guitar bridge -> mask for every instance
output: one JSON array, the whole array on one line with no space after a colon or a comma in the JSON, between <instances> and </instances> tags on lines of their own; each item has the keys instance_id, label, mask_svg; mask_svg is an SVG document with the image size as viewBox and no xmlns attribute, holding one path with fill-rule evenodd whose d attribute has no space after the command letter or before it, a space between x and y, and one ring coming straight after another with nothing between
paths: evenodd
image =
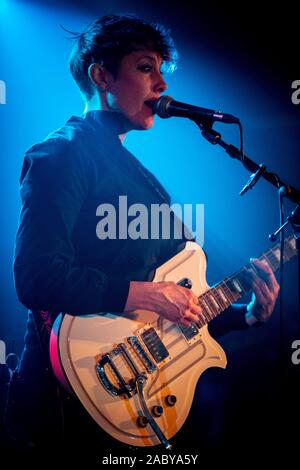
<instances>
[{"instance_id":1,"label":"guitar bridge","mask_svg":"<svg viewBox=\"0 0 300 470\"><path fill-rule=\"evenodd\" d=\"M96 369L100 382L109 394L113 396L119 396L124 395L130 398L136 389L136 378L140 375L140 371L128 353L125 344L121 343L108 354L106 354L100 359L96 365Z\"/></svg>"}]
</instances>

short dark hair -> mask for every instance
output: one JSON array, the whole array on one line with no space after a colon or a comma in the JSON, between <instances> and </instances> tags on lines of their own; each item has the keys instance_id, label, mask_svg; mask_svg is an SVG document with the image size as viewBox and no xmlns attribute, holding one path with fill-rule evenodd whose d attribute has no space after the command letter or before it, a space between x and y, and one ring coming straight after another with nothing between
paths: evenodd
<instances>
[{"instance_id":1,"label":"short dark hair","mask_svg":"<svg viewBox=\"0 0 300 470\"><path fill-rule=\"evenodd\" d=\"M176 65L178 57L177 51L169 30L159 24L147 21L133 14L113 14L106 15L94 21L81 33L75 33L71 32L75 41L71 53L69 65L71 73L75 81L86 98L90 99L94 93L93 86L88 75L88 68L93 62L100 63L116 78L121 61L124 56L136 50L143 48L154 51L160 54L163 60L163 71L172 72L176 69Z\"/></svg>"}]
</instances>

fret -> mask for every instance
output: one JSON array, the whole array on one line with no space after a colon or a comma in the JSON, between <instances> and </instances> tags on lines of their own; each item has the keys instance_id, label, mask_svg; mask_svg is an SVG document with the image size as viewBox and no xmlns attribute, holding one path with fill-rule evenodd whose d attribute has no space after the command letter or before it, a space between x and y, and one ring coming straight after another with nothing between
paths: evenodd
<instances>
[{"instance_id":1,"label":"fret","mask_svg":"<svg viewBox=\"0 0 300 470\"><path fill-rule=\"evenodd\" d=\"M222 287L219 285L213 289L214 294L216 299L220 305L223 310L227 308L229 305L228 301L223 291L222 292Z\"/></svg>"},{"instance_id":2,"label":"fret","mask_svg":"<svg viewBox=\"0 0 300 470\"><path fill-rule=\"evenodd\" d=\"M213 318L216 314L215 307L211 302L210 297L208 294L209 291L208 291L203 295L203 299L206 304L207 304L208 308L209 315Z\"/></svg>"},{"instance_id":3,"label":"fret","mask_svg":"<svg viewBox=\"0 0 300 470\"><path fill-rule=\"evenodd\" d=\"M238 295L242 295L243 294L243 290L238 280L234 277L231 277L228 282L230 282L230 290L234 292Z\"/></svg>"},{"instance_id":4,"label":"fret","mask_svg":"<svg viewBox=\"0 0 300 470\"><path fill-rule=\"evenodd\" d=\"M203 311L202 313L204 317L204 325L208 324L212 319L210 316L209 317L206 311Z\"/></svg>"},{"instance_id":5,"label":"fret","mask_svg":"<svg viewBox=\"0 0 300 470\"><path fill-rule=\"evenodd\" d=\"M204 311L208 313L208 315L212 318L214 317L214 313L211 311L208 303L204 297L205 296L202 296L199 301L200 306L202 307Z\"/></svg>"},{"instance_id":6,"label":"fret","mask_svg":"<svg viewBox=\"0 0 300 470\"><path fill-rule=\"evenodd\" d=\"M234 277L230 278L230 282L231 288L232 291L236 292L237 295L241 296L245 292L236 274Z\"/></svg>"},{"instance_id":7,"label":"fret","mask_svg":"<svg viewBox=\"0 0 300 470\"><path fill-rule=\"evenodd\" d=\"M286 241L291 249L292 249L293 253L293 256L297 254L296 238L295 240L294 236L290 236Z\"/></svg>"},{"instance_id":8,"label":"fret","mask_svg":"<svg viewBox=\"0 0 300 470\"><path fill-rule=\"evenodd\" d=\"M207 312L207 310L203 309L202 312L202 318L204 322L204 325L208 325L206 324L209 323L211 319L212 321L213 317L210 316Z\"/></svg>"},{"instance_id":9,"label":"fret","mask_svg":"<svg viewBox=\"0 0 300 470\"><path fill-rule=\"evenodd\" d=\"M240 296L236 294L238 293L232 291L229 284L230 282L229 278L228 278L224 280L223 283L225 286L227 294L228 299L229 299L231 304L235 302ZM237 297L235 296L237 295Z\"/></svg>"},{"instance_id":10,"label":"fret","mask_svg":"<svg viewBox=\"0 0 300 470\"><path fill-rule=\"evenodd\" d=\"M222 312L230 305L236 301L251 288L251 279L249 276L249 272L257 273L255 267L248 263L240 271L235 273L231 276L222 281L204 293L199 298L199 305L202 307L203 317L205 317L200 320L206 324ZM270 267L274 272L278 269L280 262L280 248L278 244L261 255L259 259ZM292 236L285 240L284 257L285 262L297 254L295 239Z\"/></svg>"},{"instance_id":11,"label":"fret","mask_svg":"<svg viewBox=\"0 0 300 470\"><path fill-rule=\"evenodd\" d=\"M273 271L277 270L278 266L278 261L274 254L272 250L270 250L266 253L266 257L267 257L270 264L271 268Z\"/></svg>"},{"instance_id":12,"label":"fret","mask_svg":"<svg viewBox=\"0 0 300 470\"><path fill-rule=\"evenodd\" d=\"M209 313L212 319L213 318L218 314L218 307L217 309L215 303L212 302L212 297L211 299L210 291L208 291L202 296L204 296L204 300L207 304L209 308Z\"/></svg>"},{"instance_id":13,"label":"fret","mask_svg":"<svg viewBox=\"0 0 300 470\"><path fill-rule=\"evenodd\" d=\"M217 297L214 286L213 288L210 289L209 294L212 302L215 308L217 315L222 309L222 307L220 302Z\"/></svg>"},{"instance_id":14,"label":"fret","mask_svg":"<svg viewBox=\"0 0 300 470\"><path fill-rule=\"evenodd\" d=\"M266 264L266 265L272 269L272 266L268 258L267 259L267 254L263 254L259 259L261 261Z\"/></svg>"},{"instance_id":15,"label":"fret","mask_svg":"<svg viewBox=\"0 0 300 470\"><path fill-rule=\"evenodd\" d=\"M223 287L223 291L230 305L231 304L234 302L234 297L227 284L226 283L225 279L223 282L222 280Z\"/></svg>"},{"instance_id":16,"label":"fret","mask_svg":"<svg viewBox=\"0 0 300 470\"><path fill-rule=\"evenodd\" d=\"M226 308L227 307L232 304L232 300L230 294L229 296L229 291L227 286L225 282L223 281L218 285L220 285L221 291L225 299L226 304Z\"/></svg>"},{"instance_id":17,"label":"fret","mask_svg":"<svg viewBox=\"0 0 300 470\"><path fill-rule=\"evenodd\" d=\"M294 255L294 249L292 245L292 241L294 240L287 240L285 241L284 256L284 260L287 261Z\"/></svg>"},{"instance_id":18,"label":"fret","mask_svg":"<svg viewBox=\"0 0 300 470\"><path fill-rule=\"evenodd\" d=\"M249 277L249 272L257 273L256 272L255 267L250 264L246 264L242 269L236 276L236 278L238 281L243 291L243 293L245 293L249 291L251 287L251 281Z\"/></svg>"},{"instance_id":19,"label":"fret","mask_svg":"<svg viewBox=\"0 0 300 470\"><path fill-rule=\"evenodd\" d=\"M197 325L200 329L201 328L208 323L207 322L207 321L201 317L198 317L198 320Z\"/></svg>"},{"instance_id":20,"label":"fret","mask_svg":"<svg viewBox=\"0 0 300 470\"><path fill-rule=\"evenodd\" d=\"M277 260L278 266L279 268L280 258L280 249L278 245L276 245L276 246L272 251L272 253L276 260Z\"/></svg>"},{"instance_id":21,"label":"fret","mask_svg":"<svg viewBox=\"0 0 300 470\"><path fill-rule=\"evenodd\" d=\"M210 297L210 299L213 304L215 307L216 313L219 313L220 309L220 307L221 307L214 294L214 289L212 289L209 291Z\"/></svg>"},{"instance_id":22,"label":"fret","mask_svg":"<svg viewBox=\"0 0 300 470\"><path fill-rule=\"evenodd\" d=\"M198 324L201 326L199 327L203 327L206 323L205 318L204 320L202 316L199 316L198 319ZM204 310L205 306L203 309L203 302L199 297L199 306L201 307L203 315L204 315Z\"/></svg>"},{"instance_id":23,"label":"fret","mask_svg":"<svg viewBox=\"0 0 300 470\"><path fill-rule=\"evenodd\" d=\"M212 313L212 317L214 318L219 312L219 305L211 294L211 290L210 289L207 293L206 291L205 300L208 304Z\"/></svg>"},{"instance_id":24,"label":"fret","mask_svg":"<svg viewBox=\"0 0 300 470\"><path fill-rule=\"evenodd\" d=\"M239 271L228 277L204 293L199 298L199 304L202 309L203 318L199 318L199 324L202 326L208 323L214 318L221 313L228 307L250 290L251 286L251 280L249 277L249 272L257 273L254 265L248 263ZM259 259L274 271L278 269L280 262L280 248L278 244L261 255ZM295 239L291 237L285 241L285 261L286 261L297 253Z\"/></svg>"}]
</instances>

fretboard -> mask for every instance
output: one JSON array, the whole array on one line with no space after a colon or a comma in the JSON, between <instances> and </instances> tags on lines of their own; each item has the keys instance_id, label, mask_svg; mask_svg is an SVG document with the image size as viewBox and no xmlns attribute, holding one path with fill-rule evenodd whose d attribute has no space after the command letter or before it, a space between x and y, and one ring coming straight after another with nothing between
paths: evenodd
<instances>
[{"instance_id":1,"label":"fretboard","mask_svg":"<svg viewBox=\"0 0 300 470\"><path fill-rule=\"evenodd\" d=\"M225 310L225 309L238 300L246 293L250 290L251 286L249 272L257 273L255 267L250 263L242 267L241 270L226 278L222 281L214 286L199 297L199 303L205 317L205 322L201 322L206 324ZM279 243L261 255L258 259L265 263L275 272L280 267L280 246ZM296 242L293 236L291 236L285 240L284 247L284 252L283 259L285 263L297 254Z\"/></svg>"}]
</instances>

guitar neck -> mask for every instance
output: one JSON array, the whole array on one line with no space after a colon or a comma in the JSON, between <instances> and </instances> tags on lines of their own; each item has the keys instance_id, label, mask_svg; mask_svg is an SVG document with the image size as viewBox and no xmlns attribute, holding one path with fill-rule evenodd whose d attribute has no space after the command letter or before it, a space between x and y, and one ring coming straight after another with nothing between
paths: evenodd
<instances>
[{"instance_id":1,"label":"guitar neck","mask_svg":"<svg viewBox=\"0 0 300 470\"><path fill-rule=\"evenodd\" d=\"M207 323L224 311L228 307L237 301L246 293L250 290L251 286L249 278L249 272L256 272L255 268L249 263L241 268L242 269L218 283L199 297L199 304L202 309ZM280 246L279 243L264 253L258 258L265 263L275 272L280 267ZM283 257L285 263L297 254L296 241L292 235L285 240L284 247L284 253Z\"/></svg>"}]
</instances>

